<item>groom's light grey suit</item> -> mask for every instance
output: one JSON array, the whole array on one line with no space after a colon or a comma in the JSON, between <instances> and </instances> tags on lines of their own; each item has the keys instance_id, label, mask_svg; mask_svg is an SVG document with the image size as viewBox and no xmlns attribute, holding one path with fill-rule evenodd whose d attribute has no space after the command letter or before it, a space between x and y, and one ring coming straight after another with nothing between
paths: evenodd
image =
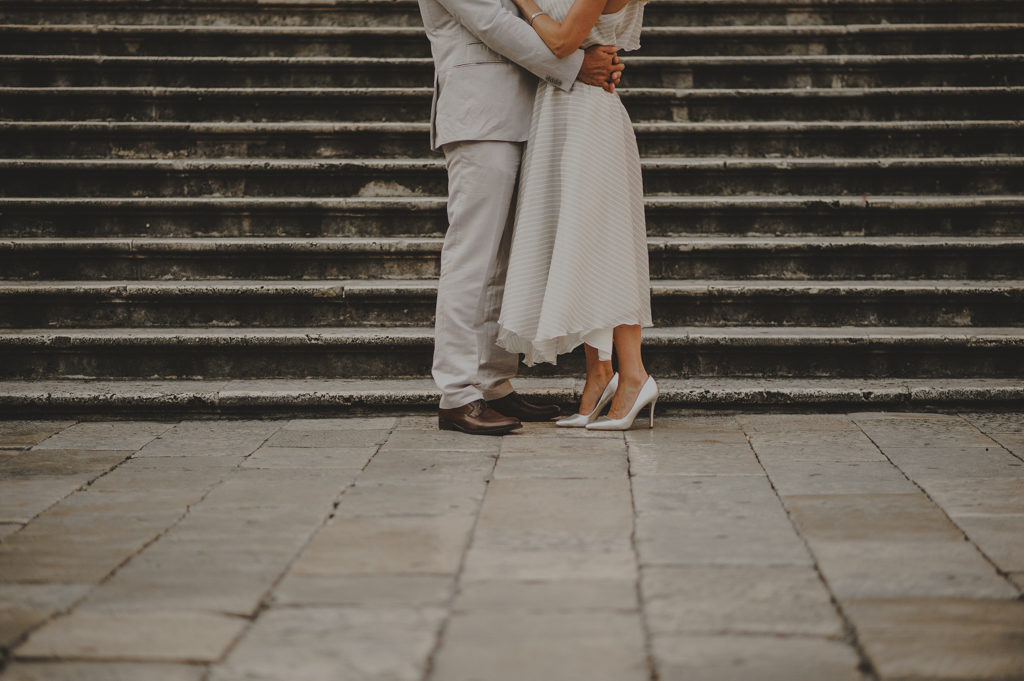
<instances>
[{"instance_id":1,"label":"groom's light grey suit","mask_svg":"<svg viewBox=\"0 0 1024 681\"><path fill-rule=\"evenodd\" d=\"M498 399L513 391L509 379L516 374L517 357L494 344L507 263L516 185L522 146L528 136L537 76L566 91L572 87L583 62L583 51L559 60L520 16L512 0L419 0L419 7L430 42L435 66L434 91L431 119L431 147L445 152L449 181L448 214L449 225L442 251L436 315L433 375L442 393L440 408L453 409L478 399Z\"/></svg>"}]
</instances>

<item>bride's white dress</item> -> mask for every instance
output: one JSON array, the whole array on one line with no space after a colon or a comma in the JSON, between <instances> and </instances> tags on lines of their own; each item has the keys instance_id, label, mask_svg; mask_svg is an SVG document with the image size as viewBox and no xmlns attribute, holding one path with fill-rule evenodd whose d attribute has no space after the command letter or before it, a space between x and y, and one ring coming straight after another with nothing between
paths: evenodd
<instances>
[{"instance_id":1,"label":"bride's white dress","mask_svg":"<svg viewBox=\"0 0 1024 681\"><path fill-rule=\"evenodd\" d=\"M499 323L498 343L509 351L523 353L525 364L556 363L557 355L568 352L583 342L597 348L603 360L611 357L613 327L624 323L651 326L649 269L640 160L632 123L618 95L578 82L567 93L542 81L538 85L530 133L522 163L515 226ZM615 45L625 51L638 49L645 0L631 0L621 11L601 16L582 45ZM562 22L573 0L537 0L542 10Z\"/></svg>"}]
</instances>

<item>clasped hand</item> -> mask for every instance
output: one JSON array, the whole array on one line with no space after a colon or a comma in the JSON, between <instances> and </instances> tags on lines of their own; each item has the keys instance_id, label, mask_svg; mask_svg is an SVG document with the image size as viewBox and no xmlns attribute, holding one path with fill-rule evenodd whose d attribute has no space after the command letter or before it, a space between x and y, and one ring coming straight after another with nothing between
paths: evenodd
<instances>
[{"instance_id":1,"label":"clasped hand","mask_svg":"<svg viewBox=\"0 0 1024 681\"><path fill-rule=\"evenodd\" d=\"M618 55L618 50L615 46L595 45L586 49L583 64L579 73L577 79L590 85L601 87L612 94L621 77L624 67Z\"/></svg>"}]
</instances>

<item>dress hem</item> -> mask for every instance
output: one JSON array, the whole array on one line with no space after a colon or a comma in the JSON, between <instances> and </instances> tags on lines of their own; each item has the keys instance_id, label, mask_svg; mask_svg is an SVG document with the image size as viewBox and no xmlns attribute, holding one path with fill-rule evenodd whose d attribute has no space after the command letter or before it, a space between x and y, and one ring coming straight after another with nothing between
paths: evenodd
<instances>
[{"instance_id":1,"label":"dress hem","mask_svg":"<svg viewBox=\"0 0 1024 681\"><path fill-rule=\"evenodd\" d=\"M648 321L620 321L608 326L602 326L566 333L555 337L530 340L516 332L499 325L499 330L496 340L497 344L510 352L524 355L522 362L527 366L533 366L538 363L547 363L557 366L557 356L569 353L581 344L597 338L599 334L610 339L613 329L617 326L625 324L635 324L645 328L653 327L653 322ZM610 360L612 348L610 344L606 349L590 343L598 349L601 361Z\"/></svg>"}]
</instances>

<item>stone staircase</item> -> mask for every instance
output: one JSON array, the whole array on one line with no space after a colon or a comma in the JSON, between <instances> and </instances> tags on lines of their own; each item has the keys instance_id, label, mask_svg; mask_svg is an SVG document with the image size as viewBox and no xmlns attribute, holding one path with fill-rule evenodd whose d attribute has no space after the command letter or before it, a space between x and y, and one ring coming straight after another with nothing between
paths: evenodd
<instances>
[{"instance_id":1,"label":"stone staircase","mask_svg":"<svg viewBox=\"0 0 1024 681\"><path fill-rule=\"evenodd\" d=\"M446 181L442 159L427 149L432 64L415 3L407 0L77 0L0 0L0 408L7 414L249 414L430 407L437 401L429 376L436 271L445 220ZM656 0L648 6L643 51L630 56L621 94L635 122L644 166L655 322L644 346L649 368L663 383L663 403L706 408L898 408L976 404L991 408L1024 403L1024 0ZM568 403L579 390L580 353L557 366L524 370L521 391Z\"/></svg>"}]
</instances>

